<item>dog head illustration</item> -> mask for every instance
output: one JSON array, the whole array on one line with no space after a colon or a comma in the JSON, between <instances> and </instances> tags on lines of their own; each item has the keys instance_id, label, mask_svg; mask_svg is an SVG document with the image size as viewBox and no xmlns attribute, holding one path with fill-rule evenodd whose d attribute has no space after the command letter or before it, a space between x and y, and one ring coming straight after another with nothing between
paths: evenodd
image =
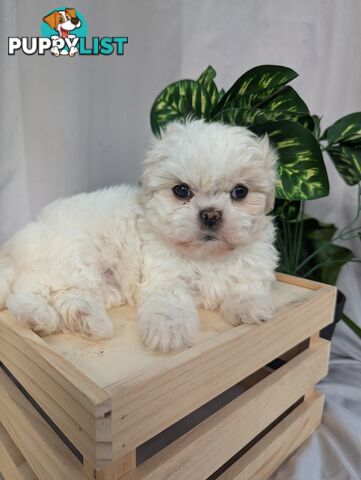
<instances>
[{"instance_id":1,"label":"dog head illustration","mask_svg":"<svg viewBox=\"0 0 361 480\"><path fill-rule=\"evenodd\" d=\"M68 8L64 10L54 11L49 14L43 18L43 21L48 24L51 28L55 30L59 33L59 37L63 38L67 38L70 32L75 29L81 27L81 20L77 16L75 8Z\"/></svg>"}]
</instances>

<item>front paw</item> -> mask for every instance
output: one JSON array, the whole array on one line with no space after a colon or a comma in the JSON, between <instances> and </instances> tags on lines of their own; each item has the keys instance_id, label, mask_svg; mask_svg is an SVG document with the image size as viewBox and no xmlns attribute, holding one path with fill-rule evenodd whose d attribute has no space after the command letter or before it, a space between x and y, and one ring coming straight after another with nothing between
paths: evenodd
<instances>
[{"instance_id":1,"label":"front paw","mask_svg":"<svg viewBox=\"0 0 361 480\"><path fill-rule=\"evenodd\" d=\"M190 302L179 303L179 299L167 298L157 294L141 305L138 315L138 330L145 346L149 349L164 352L175 351L192 345L192 340L198 329L198 315L195 306Z\"/></svg>"},{"instance_id":2,"label":"front paw","mask_svg":"<svg viewBox=\"0 0 361 480\"><path fill-rule=\"evenodd\" d=\"M224 300L221 306L221 312L225 320L232 325L236 326L242 323L250 324L259 323L271 320L274 316L275 310L272 300L268 295L252 295L245 297L234 294Z\"/></svg>"}]
</instances>

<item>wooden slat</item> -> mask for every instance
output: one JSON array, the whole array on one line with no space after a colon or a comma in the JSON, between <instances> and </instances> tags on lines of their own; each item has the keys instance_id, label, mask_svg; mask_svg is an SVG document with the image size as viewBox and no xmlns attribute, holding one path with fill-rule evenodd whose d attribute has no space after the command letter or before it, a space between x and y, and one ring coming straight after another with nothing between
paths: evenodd
<instances>
[{"instance_id":1,"label":"wooden slat","mask_svg":"<svg viewBox=\"0 0 361 480\"><path fill-rule=\"evenodd\" d=\"M305 391L322 378L327 372L329 349L329 342L322 341L315 348L310 348L270 375L239 397L234 400L186 434L139 466L136 470L124 476L123 480L182 480L186 479L199 480L206 478L214 472L299 399Z\"/></svg>"},{"instance_id":2,"label":"wooden slat","mask_svg":"<svg viewBox=\"0 0 361 480\"><path fill-rule=\"evenodd\" d=\"M116 383L106 388L112 398L113 422L113 452L114 458L120 457L127 453L235 384L315 333L332 321L336 295L336 288L325 286L312 292L305 303L294 303L290 306L281 309L274 320L260 326L241 325L179 354L159 362L157 366L142 372L124 381Z\"/></svg>"},{"instance_id":3,"label":"wooden slat","mask_svg":"<svg viewBox=\"0 0 361 480\"><path fill-rule=\"evenodd\" d=\"M37 480L33 472L30 468L22 455L2 425L0 423L0 480Z\"/></svg>"},{"instance_id":4,"label":"wooden slat","mask_svg":"<svg viewBox=\"0 0 361 480\"><path fill-rule=\"evenodd\" d=\"M100 469L95 468L85 459L84 466L84 470L90 480L120 480L124 475L132 470L136 467L136 450L130 452L123 457Z\"/></svg>"},{"instance_id":5,"label":"wooden slat","mask_svg":"<svg viewBox=\"0 0 361 480\"><path fill-rule=\"evenodd\" d=\"M247 452L226 471L218 477L218 480L266 480L311 434L320 424L322 415L324 400L324 395L317 392L306 401L301 404L275 427L253 447Z\"/></svg>"},{"instance_id":6,"label":"wooden slat","mask_svg":"<svg viewBox=\"0 0 361 480\"><path fill-rule=\"evenodd\" d=\"M281 282L286 283L312 290L316 290L324 287L326 285L325 284L311 280L300 277L297 277L292 275L276 272L276 279Z\"/></svg>"},{"instance_id":7,"label":"wooden slat","mask_svg":"<svg viewBox=\"0 0 361 480\"><path fill-rule=\"evenodd\" d=\"M0 421L27 462L39 480L86 480L82 465L68 449L60 438L55 434L3 371L0 371Z\"/></svg>"},{"instance_id":8,"label":"wooden slat","mask_svg":"<svg viewBox=\"0 0 361 480\"><path fill-rule=\"evenodd\" d=\"M54 352L33 331L11 325L0 318L0 359L8 369L41 407L78 449L98 466L111 459L112 452L111 445L111 418L109 414L111 407L111 401L109 395L69 363L60 355Z\"/></svg>"}]
</instances>

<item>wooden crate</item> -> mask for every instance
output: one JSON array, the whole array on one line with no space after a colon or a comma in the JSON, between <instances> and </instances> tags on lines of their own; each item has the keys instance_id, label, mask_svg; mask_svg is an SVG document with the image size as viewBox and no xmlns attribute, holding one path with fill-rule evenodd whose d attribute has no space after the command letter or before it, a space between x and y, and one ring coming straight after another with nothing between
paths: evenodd
<instances>
[{"instance_id":1,"label":"wooden crate","mask_svg":"<svg viewBox=\"0 0 361 480\"><path fill-rule=\"evenodd\" d=\"M265 479L307 438L320 422L324 398L313 387L328 372L329 342L319 338L318 331L333 320L336 291L333 287L280 274L273 290L277 311L275 320L263 325L244 325L234 328L226 324L216 312L200 312L201 327L194 346L181 352L168 355L145 350L136 332L135 312L127 306L110 311L115 327L115 338L109 341L93 342L66 333L42 338L30 331L16 326L7 311L0 312L0 423L0 471L5 480L29 479L50 480L54 479L141 480Z\"/></svg>"}]
</instances>

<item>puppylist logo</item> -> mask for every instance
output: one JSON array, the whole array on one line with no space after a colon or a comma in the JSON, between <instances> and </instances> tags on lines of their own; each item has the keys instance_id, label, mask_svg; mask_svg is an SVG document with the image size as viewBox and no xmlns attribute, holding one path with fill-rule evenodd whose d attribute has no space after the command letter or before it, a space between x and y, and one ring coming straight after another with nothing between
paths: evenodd
<instances>
[{"instance_id":1,"label":"puppylist logo","mask_svg":"<svg viewBox=\"0 0 361 480\"><path fill-rule=\"evenodd\" d=\"M128 37L118 36L90 37L92 39L87 39L88 30L86 21L83 15L74 8L63 7L59 9L50 11L43 19L41 27L41 37L8 37L8 54L11 55L21 52L27 55L44 55L49 52L56 57L65 56L73 57L77 54L82 55L124 55L124 50L125 46L128 42Z\"/></svg>"}]
</instances>

